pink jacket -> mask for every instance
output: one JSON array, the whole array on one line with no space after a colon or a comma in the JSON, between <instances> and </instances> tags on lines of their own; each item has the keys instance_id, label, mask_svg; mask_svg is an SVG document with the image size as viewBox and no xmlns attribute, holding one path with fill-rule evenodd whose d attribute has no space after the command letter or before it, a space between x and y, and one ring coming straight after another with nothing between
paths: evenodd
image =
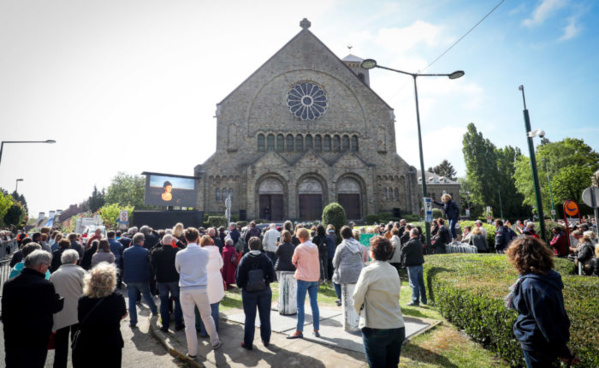
<instances>
[{"instance_id":1,"label":"pink jacket","mask_svg":"<svg viewBox=\"0 0 599 368\"><path fill-rule=\"evenodd\" d=\"M302 243L296 247L292 259L292 264L296 267L295 278L298 280L312 282L320 280L320 263L318 247L310 241L306 241L305 243Z\"/></svg>"}]
</instances>

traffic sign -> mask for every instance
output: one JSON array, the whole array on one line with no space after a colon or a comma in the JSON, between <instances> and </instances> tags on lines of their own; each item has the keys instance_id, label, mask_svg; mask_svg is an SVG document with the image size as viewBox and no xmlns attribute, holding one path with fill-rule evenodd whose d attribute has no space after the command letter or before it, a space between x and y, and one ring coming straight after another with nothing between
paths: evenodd
<instances>
[{"instance_id":1,"label":"traffic sign","mask_svg":"<svg viewBox=\"0 0 599 368\"><path fill-rule=\"evenodd\" d=\"M424 208L425 218L425 222L432 223L433 219L432 206L432 199L427 197L423 197Z\"/></svg>"},{"instance_id":2,"label":"traffic sign","mask_svg":"<svg viewBox=\"0 0 599 368\"><path fill-rule=\"evenodd\" d=\"M595 187L589 187L584 190L582 196L583 202L587 205L592 208L598 208L599 206L599 188Z\"/></svg>"},{"instance_id":3,"label":"traffic sign","mask_svg":"<svg viewBox=\"0 0 599 368\"><path fill-rule=\"evenodd\" d=\"M121 210L120 213L119 219L121 223L128 223L128 211L126 210Z\"/></svg>"},{"instance_id":4,"label":"traffic sign","mask_svg":"<svg viewBox=\"0 0 599 368\"><path fill-rule=\"evenodd\" d=\"M567 216L572 217L577 216L579 213L579 208L576 202L571 200L566 200L563 205L564 211Z\"/></svg>"}]
</instances>

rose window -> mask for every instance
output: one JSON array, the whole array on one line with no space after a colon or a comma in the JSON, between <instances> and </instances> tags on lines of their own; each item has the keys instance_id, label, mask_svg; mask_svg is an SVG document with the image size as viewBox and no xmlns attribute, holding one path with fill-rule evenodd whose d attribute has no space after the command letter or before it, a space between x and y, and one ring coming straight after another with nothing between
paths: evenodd
<instances>
[{"instance_id":1,"label":"rose window","mask_svg":"<svg viewBox=\"0 0 599 368\"><path fill-rule=\"evenodd\" d=\"M328 106L326 95L324 91L318 86L312 83L307 82L303 83L299 83L289 91L287 99L287 104L292 114L297 117L303 120L313 120L321 117L325 113Z\"/></svg>"}]
</instances>

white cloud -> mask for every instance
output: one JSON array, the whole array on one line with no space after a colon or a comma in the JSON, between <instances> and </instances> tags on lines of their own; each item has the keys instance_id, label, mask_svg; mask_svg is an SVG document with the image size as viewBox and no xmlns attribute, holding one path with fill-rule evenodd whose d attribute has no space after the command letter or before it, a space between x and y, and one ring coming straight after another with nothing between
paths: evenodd
<instances>
[{"instance_id":1,"label":"white cloud","mask_svg":"<svg viewBox=\"0 0 599 368\"><path fill-rule=\"evenodd\" d=\"M557 40L560 41L564 41L569 40L577 36L581 29L578 25L577 22L577 17L573 16L569 18L568 19L568 24L563 28L564 34Z\"/></svg>"},{"instance_id":2,"label":"white cloud","mask_svg":"<svg viewBox=\"0 0 599 368\"><path fill-rule=\"evenodd\" d=\"M428 46L436 46L441 43L440 37L442 29L438 26L419 20L418 20L409 26L402 28L389 28L381 29L375 39L376 43L384 47L391 48L397 53L400 54L414 48L415 46L424 44Z\"/></svg>"},{"instance_id":3,"label":"white cloud","mask_svg":"<svg viewBox=\"0 0 599 368\"><path fill-rule=\"evenodd\" d=\"M567 0L542 0L537 8L533 12L530 18L525 19L522 24L527 27L532 27L540 25L547 19L560 9L565 7L569 1Z\"/></svg>"}]
</instances>

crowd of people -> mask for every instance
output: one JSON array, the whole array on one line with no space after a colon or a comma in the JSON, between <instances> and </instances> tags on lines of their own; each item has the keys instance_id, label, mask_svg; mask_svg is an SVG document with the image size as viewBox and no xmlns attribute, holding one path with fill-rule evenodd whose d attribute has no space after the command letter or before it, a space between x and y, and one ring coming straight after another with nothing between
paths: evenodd
<instances>
[{"instance_id":1,"label":"crowd of people","mask_svg":"<svg viewBox=\"0 0 599 368\"><path fill-rule=\"evenodd\" d=\"M232 222L228 228L186 228L180 223L169 229L155 231L148 226L134 227L125 232L108 231L104 238L99 230L83 244L80 234L43 231L19 237L20 249L12 255L10 280L4 284L2 303L7 367L40 367L44 365L49 344L55 348L54 367L66 367L70 340L74 367L120 366L123 341L120 330L121 320L129 317L129 328L136 328L141 299L153 316L159 315L163 332L185 330L188 357L197 358L198 336L208 338L213 350L223 346L219 336L219 306L227 289L240 288L246 321L241 347L253 350L256 312L260 320L260 336L264 346L269 346L271 337L270 316L272 293L270 284L280 279L283 272L292 272L297 286L297 328L287 339L303 338L305 315L304 301L309 298L313 318L312 335L320 337L318 291L322 283L331 283L337 296L337 305L353 305L359 315L367 362L373 367L398 364L405 331L399 298L401 269L406 268L412 296L409 306L427 305L427 295L423 277L424 254L445 254L447 244L459 241L471 244L481 252L507 253L513 262L515 248L530 243L527 239L539 240L532 223L495 221L495 243L489 247L486 231L480 220L458 232L459 222L450 220L449 229L442 218L435 220L431 236L432 246L428 250L422 229L403 220L374 228L369 249L359 242L364 229L354 229L351 222L337 232L333 225L308 227L287 221L280 227L273 223L262 230L252 221L244 230ZM568 249L564 230L557 226L550 244L555 256L573 258L589 274L599 275L599 247L593 232L582 226L570 235L580 243ZM341 293L343 285L355 285L353 296ZM452 210L451 198L445 198L446 212ZM127 286L128 306L120 289ZM100 345L104 352L96 354Z\"/></svg>"}]
</instances>

